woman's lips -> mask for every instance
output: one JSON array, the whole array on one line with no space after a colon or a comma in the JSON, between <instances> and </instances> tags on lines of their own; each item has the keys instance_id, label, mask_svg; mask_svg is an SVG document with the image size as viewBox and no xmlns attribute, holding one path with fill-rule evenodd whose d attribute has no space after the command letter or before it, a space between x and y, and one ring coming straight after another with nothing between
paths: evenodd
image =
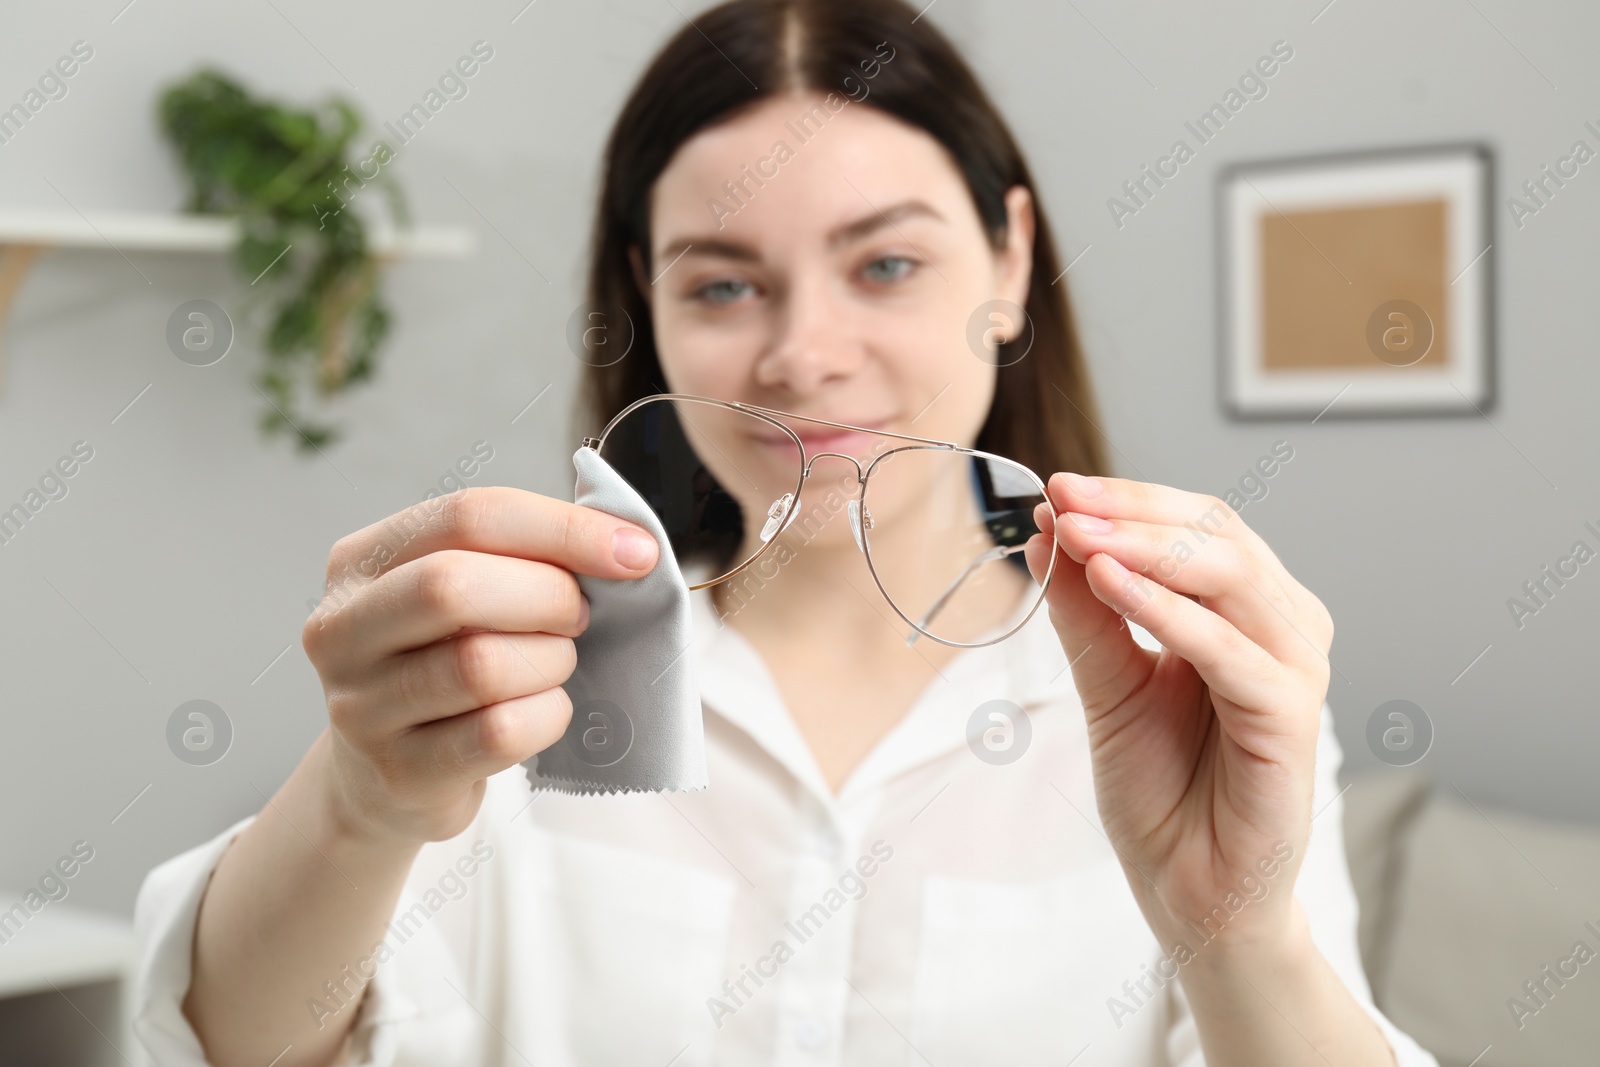
<instances>
[{"instance_id":1,"label":"woman's lips","mask_svg":"<svg viewBox=\"0 0 1600 1067\"><path fill-rule=\"evenodd\" d=\"M810 430L797 428L796 432L803 443L806 454L811 457L826 451L856 456L863 455L870 451L876 441L886 440L877 434L828 428ZM760 435L757 440L770 447L794 451L794 441L786 435L775 433L770 435ZM860 425L874 426L883 424L856 423Z\"/></svg>"}]
</instances>

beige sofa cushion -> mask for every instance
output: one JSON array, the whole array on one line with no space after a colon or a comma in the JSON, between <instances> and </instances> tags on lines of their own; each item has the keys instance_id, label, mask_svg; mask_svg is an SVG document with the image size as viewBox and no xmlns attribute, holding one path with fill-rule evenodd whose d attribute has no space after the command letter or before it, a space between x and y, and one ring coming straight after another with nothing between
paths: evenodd
<instances>
[{"instance_id":1,"label":"beige sofa cushion","mask_svg":"<svg viewBox=\"0 0 1600 1067\"><path fill-rule=\"evenodd\" d=\"M1600 833L1592 828L1535 819L1468 801L1452 786L1440 785L1415 818L1401 855L1392 914L1384 921L1392 936L1374 990L1376 1001L1395 1022L1437 1055L1443 1067L1562 1067L1600 1063ZM1545 985L1537 1000L1523 988L1528 981ZM1527 1007L1514 1015L1513 1000Z\"/></svg>"},{"instance_id":2,"label":"beige sofa cushion","mask_svg":"<svg viewBox=\"0 0 1600 1067\"><path fill-rule=\"evenodd\" d=\"M1388 950L1393 940L1393 920L1405 847L1414 821L1427 802L1432 788L1430 777L1414 769L1389 771L1353 781L1344 796L1344 838L1353 887L1360 903L1358 938L1364 967L1374 991L1382 987L1388 966Z\"/></svg>"}]
</instances>

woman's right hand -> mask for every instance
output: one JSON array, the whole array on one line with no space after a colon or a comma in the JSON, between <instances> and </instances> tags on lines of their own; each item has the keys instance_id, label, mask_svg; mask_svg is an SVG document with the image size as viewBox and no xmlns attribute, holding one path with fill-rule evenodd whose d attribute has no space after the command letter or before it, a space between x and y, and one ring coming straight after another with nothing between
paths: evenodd
<instances>
[{"instance_id":1,"label":"woman's right hand","mask_svg":"<svg viewBox=\"0 0 1600 1067\"><path fill-rule=\"evenodd\" d=\"M625 579L647 574L657 564L657 543L647 531L605 513L511 487L465 488L418 504L336 542L329 555L326 595L303 627L303 644L323 683L331 723L275 795L221 855L202 896L183 1011L213 1064L312 1067L334 1059L356 1015L342 1000L333 1023L306 1011L306 993L356 966L363 980L423 842L450 838L466 829L480 807L487 777L548 747L564 734L572 710L562 686L576 664L573 638L587 626L587 607L574 574ZM626 557L618 534L641 537L642 556Z\"/></svg>"},{"instance_id":2,"label":"woman's right hand","mask_svg":"<svg viewBox=\"0 0 1600 1067\"><path fill-rule=\"evenodd\" d=\"M623 579L641 577L653 569L659 555L654 537L641 527L597 510L509 487L471 487L428 500L338 540L329 554L325 597L303 627L302 643L322 682L331 719L327 783L332 809L358 835L417 842L447 839L464 830L478 811L488 776L535 755L560 739L571 720L571 703L562 686L576 666L574 640L588 625L588 607L574 574Z\"/></svg>"}]
</instances>

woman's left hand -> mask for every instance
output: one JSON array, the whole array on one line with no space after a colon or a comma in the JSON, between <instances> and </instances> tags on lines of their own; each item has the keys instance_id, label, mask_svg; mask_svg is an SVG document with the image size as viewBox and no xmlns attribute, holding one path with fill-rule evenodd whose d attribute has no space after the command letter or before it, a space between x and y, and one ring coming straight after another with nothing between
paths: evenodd
<instances>
[{"instance_id":1,"label":"woman's left hand","mask_svg":"<svg viewBox=\"0 0 1600 1067\"><path fill-rule=\"evenodd\" d=\"M1028 543L1027 560L1036 580L1044 573L1052 546L1059 555L1046 600L1086 712L1099 813L1146 917L1164 946L1187 940L1223 907L1231 945L1266 944L1286 935L1298 920L1291 888L1309 837L1316 744L1329 676L1333 621L1323 604L1290 575L1268 546L1222 500L1155 484L1057 473L1049 481L1050 505L1040 504L1035 517L1043 533ZM1124 616L1148 630L1164 647L1158 654L1135 643ZM1258 898L1250 891L1265 882L1271 890Z\"/></svg>"}]
</instances>

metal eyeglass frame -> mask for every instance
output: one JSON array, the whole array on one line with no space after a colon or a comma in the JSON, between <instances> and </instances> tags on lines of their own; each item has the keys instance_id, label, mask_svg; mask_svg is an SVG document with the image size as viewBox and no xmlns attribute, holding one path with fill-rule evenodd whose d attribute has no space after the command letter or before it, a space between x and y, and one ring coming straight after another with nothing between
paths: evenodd
<instances>
[{"instance_id":1,"label":"metal eyeglass frame","mask_svg":"<svg viewBox=\"0 0 1600 1067\"><path fill-rule=\"evenodd\" d=\"M1000 461L1027 473L1038 487L1038 495L1048 500L1045 485L1032 470L1009 458L945 441L874 429L798 415L756 405L682 393L657 393L630 403L609 421L598 437L584 437L581 445L599 452L610 433L624 418L643 406L664 401L683 401L736 410L763 420L791 437L801 458L801 472L793 490L777 499L769 508L761 535L763 544L751 557L724 575L688 586L693 591L728 581L760 559L799 512L800 493L815 460L828 455L849 461L857 471L857 495L847 503L852 532L880 592L893 611L914 629L907 636L907 647L913 645L918 635L955 648L983 647L1003 641L1018 632L1039 608L1054 571L1056 555L1053 551L1036 601L1025 616L1003 634L979 642L955 642L927 631L926 625L945 606L967 577L983 564L1004 558L1024 549L1025 545L995 545L975 556L919 620L911 619L895 602L876 572L866 531L872 528L872 518L864 507L869 477L880 461L899 452L936 448L972 457ZM834 452L821 452L808 457L803 440L780 417L916 443L886 450L873 457L864 469L856 457Z\"/></svg>"}]
</instances>

